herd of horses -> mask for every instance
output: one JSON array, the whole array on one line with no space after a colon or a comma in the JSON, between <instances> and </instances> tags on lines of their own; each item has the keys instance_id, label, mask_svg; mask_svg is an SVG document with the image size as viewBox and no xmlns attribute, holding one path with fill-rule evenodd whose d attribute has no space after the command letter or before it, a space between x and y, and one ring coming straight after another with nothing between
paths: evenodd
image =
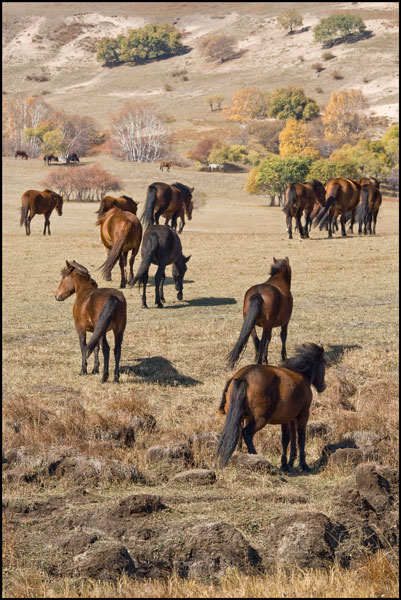
<instances>
[{"instance_id":1,"label":"herd of horses","mask_svg":"<svg viewBox=\"0 0 401 600\"><path fill-rule=\"evenodd\" d=\"M269 277L265 282L253 285L245 293L243 304L243 323L236 344L226 357L227 368L234 369L244 353L249 337L254 341L255 363L241 368L226 382L218 411L227 416L217 450L217 464L222 467L227 464L237 445L240 449L243 438L249 453L257 454L252 437L267 424L280 424L282 432L281 469L287 472L293 465L299 448L299 465L301 470L310 471L305 455L306 430L312 398L312 386L320 393L325 389L325 360L323 347L310 342L297 347L295 357L287 358L286 345L288 325L292 314L291 271L289 258L273 259ZM106 249L107 257L101 268L104 278L110 282L112 269L119 262L121 273L120 288L132 287L138 283L143 286L142 307L147 309L146 288L151 264L157 265L155 280L155 305L161 309L166 301L164 296L165 269L170 263L178 300L183 300L183 282L190 256L184 256L179 235L184 227L184 213L191 220L193 205L193 188L178 182L171 184L156 181L147 187L145 205L140 220L137 215L138 203L128 196L103 198L97 212L101 240ZM114 337L114 381L119 382L121 348L127 320L127 304L123 293L115 288L100 288L83 265L69 260L61 272L62 278L55 295L57 301L62 301L76 293L73 315L82 354L81 375L87 374L87 359L94 352L93 373L99 373L99 351L101 343L104 361L101 382L108 381L110 348L106 338L107 331L113 330ZM300 236L307 239L312 225L323 228L326 221L329 238L339 216L342 236L346 236L345 223L349 217L351 232L355 220L359 220L359 233L375 233L377 215L381 202L378 180L335 178L325 186L316 180L305 183L293 183L287 187L285 211L288 234L292 239L292 218L295 218ZM30 236L30 222L35 214L45 214L44 234L50 234L50 215L54 208L62 216L63 197L46 188L42 191L28 190L22 195L20 224L26 226L26 234ZM282 366L268 365L268 349L274 327L280 327ZM135 276L133 266L140 247L142 260ZM165 225L158 224L161 216L166 217ZM177 218L181 216L181 226L177 233ZM257 336L256 327L262 328L261 339ZM93 333L90 342L86 342L87 332ZM129 275L126 268L130 251ZM290 444L289 461L286 455ZM305 224L300 221L304 214Z\"/></svg>"},{"instance_id":2,"label":"herd of horses","mask_svg":"<svg viewBox=\"0 0 401 600\"><path fill-rule=\"evenodd\" d=\"M80 162L77 153L68 153L65 155L61 155L55 156L57 155L48 154L43 156L43 161L49 166L53 162L57 162L59 163L64 162L69 165L72 162ZM28 160L28 155L25 151L21 150L15 150L15 159L21 156L21 159Z\"/></svg>"}]
</instances>

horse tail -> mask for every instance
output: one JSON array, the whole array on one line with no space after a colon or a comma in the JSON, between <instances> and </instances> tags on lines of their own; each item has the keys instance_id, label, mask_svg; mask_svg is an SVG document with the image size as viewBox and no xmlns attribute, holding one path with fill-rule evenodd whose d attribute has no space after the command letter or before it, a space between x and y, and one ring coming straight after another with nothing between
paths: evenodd
<instances>
[{"instance_id":1,"label":"horse tail","mask_svg":"<svg viewBox=\"0 0 401 600\"><path fill-rule=\"evenodd\" d=\"M29 211L29 202L23 195L22 200L21 212L20 221L20 225L21 227L24 223Z\"/></svg>"},{"instance_id":2,"label":"horse tail","mask_svg":"<svg viewBox=\"0 0 401 600\"><path fill-rule=\"evenodd\" d=\"M152 233L148 238L146 243L146 247L143 255L142 260L136 275L129 285L131 287L133 287L137 281L140 281L145 273L147 273L149 269L158 246L158 239L156 233Z\"/></svg>"},{"instance_id":3,"label":"horse tail","mask_svg":"<svg viewBox=\"0 0 401 600\"><path fill-rule=\"evenodd\" d=\"M365 223L367 220L369 208L368 203L369 190L363 185L360 196L360 202L357 207L355 215L355 219L360 223Z\"/></svg>"},{"instance_id":4,"label":"horse tail","mask_svg":"<svg viewBox=\"0 0 401 600\"><path fill-rule=\"evenodd\" d=\"M88 358L91 354L97 345L102 336L106 334L114 315L116 311L120 305L120 300L115 296L110 296L106 301L100 313L98 321L95 328L92 336L86 348L86 357Z\"/></svg>"},{"instance_id":5,"label":"horse tail","mask_svg":"<svg viewBox=\"0 0 401 600\"><path fill-rule=\"evenodd\" d=\"M111 249L105 262L99 267L102 271L103 274L106 279L111 276L111 272L120 257L132 224L129 220L123 224L122 230L118 238L113 245Z\"/></svg>"},{"instance_id":6,"label":"horse tail","mask_svg":"<svg viewBox=\"0 0 401 600\"><path fill-rule=\"evenodd\" d=\"M230 458L234 451L240 435L240 428L245 405L247 389L247 384L246 380L240 379L233 379L233 386L231 391L230 404L223 431L221 435L217 450L218 465L222 467L226 466Z\"/></svg>"},{"instance_id":7,"label":"horse tail","mask_svg":"<svg viewBox=\"0 0 401 600\"><path fill-rule=\"evenodd\" d=\"M226 357L226 363L228 367L233 369L240 358L247 344L250 333L255 326L256 321L263 303L263 299L260 293L256 293L249 299L249 309L244 320L238 339L234 347Z\"/></svg>"},{"instance_id":8,"label":"horse tail","mask_svg":"<svg viewBox=\"0 0 401 600\"><path fill-rule=\"evenodd\" d=\"M297 198L295 186L294 184L291 184L288 189L287 192L287 200L286 204L282 210L288 216L293 205Z\"/></svg>"},{"instance_id":9,"label":"horse tail","mask_svg":"<svg viewBox=\"0 0 401 600\"><path fill-rule=\"evenodd\" d=\"M95 211L99 219L102 216L105 211L105 201L106 200L102 199L98 210L96 211Z\"/></svg>"},{"instance_id":10,"label":"horse tail","mask_svg":"<svg viewBox=\"0 0 401 600\"><path fill-rule=\"evenodd\" d=\"M324 207L320 209L314 219L313 224L314 229L318 224L320 230L323 229L324 224L326 220L326 214L334 203L340 193L342 189L340 185L336 183L331 186L330 195L327 199Z\"/></svg>"},{"instance_id":11,"label":"horse tail","mask_svg":"<svg viewBox=\"0 0 401 600\"><path fill-rule=\"evenodd\" d=\"M154 208L156 200L156 195L157 189L152 185L148 186L148 187L144 210L140 220L141 220L145 230L154 223Z\"/></svg>"}]
</instances>

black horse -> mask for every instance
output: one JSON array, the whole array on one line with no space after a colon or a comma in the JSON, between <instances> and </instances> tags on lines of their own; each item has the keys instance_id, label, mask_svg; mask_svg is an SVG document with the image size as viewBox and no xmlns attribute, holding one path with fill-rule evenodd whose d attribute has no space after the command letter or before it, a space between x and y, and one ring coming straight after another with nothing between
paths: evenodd
<instances>
[{"instance_id":1,"label":"black horse","mask_svg":"<svg viewBox=\"0 0 401 600\"><path fill-rule=\"evenodd\" d=\"M80 162L79 159L78 155L75 153L69 153L71 154L67 154L66 159L66 164L68 164L71 162Z\"/></svg>"},{"instance_id":2,"label":"black horse","mask_svg":"<svg viewBox=\"0 0 401 600\"><path fill-rule=\"evenodd\" d=\"M53 155L46 155L43 157L43 161L49 166L51 162L59 162L59 160L57 156Z\"/></svg>"},{"instance_id":3,"label":"black horse","mask_svg":"<svg viewBox=\"0 0 401 600\"><path fill-rule=\"evenodd\" d=\"M143 286L142 307L147 309L146 298L146 286L148 279L149 268L152 263L158 265L158 267L155 277L155 303L159 308L163 308L164 299L163 289L165 278L165 269L167 265L173 264L172 273L175 283L175 287L178 292L177 299L182 301L183 279L187 268L186 264L190 258L183 255L180 239L177 233L169 227L165 225L152 225L145 231L142 242L142 261L135 277L128 285L132 288L138 280Z\"/></svg>"}]
</instances>

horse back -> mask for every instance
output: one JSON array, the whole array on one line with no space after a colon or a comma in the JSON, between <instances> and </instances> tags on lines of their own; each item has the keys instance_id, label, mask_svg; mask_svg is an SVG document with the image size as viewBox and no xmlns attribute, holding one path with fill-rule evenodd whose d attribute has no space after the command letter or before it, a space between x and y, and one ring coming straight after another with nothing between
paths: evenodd
<instances>
[{"instance_id":1,"label":"horse back","mask_svg":"<svg viewBox=\"0 0 401 600\"><path fill-rule=\"evenodd\" d=\"M100 314L106 301L112 296L118 298L119 302L119 309L111 321L107 331L113 330L124 331L126 325L127 309L127 305L126 300L122 292L113 288L90 288L82 291L76 298L73 309L73 314L76 328L88 331L93 332L99 319Z\"/></svg>"},{"instance_id":2,"label":"horse back","mask_svg":"<svg viewBox=\"0 0 401 600\"><path fill-rule=\"evenodd\" d=\"M243 316L245 317L249 309L251 297L255 294L260 294L262 298L262 303L256 323L256 325L266 328L286 325L292 315L293 299L288 284L281 278L279 279L275 277L273 281L269 280L262 284L258 284L249 288L245 295L243 309Z\"/></svg>"},{"instance_id":3,"label":"horse back","mask_svg":"<svg viewBox=\"0 0 401 600\"><path fill-rule=\"evenodd\" d=\"M167 265L176 262L182 255L182 246L178 234L169 227L165 225L159 225L155 224L148 228L144 233L142 247L142 256L145 256L148 250L148 246L152 244L156 239L156 248L154 253L152 262L155 264L163 263Z\"/></svg>"}]
</instances>

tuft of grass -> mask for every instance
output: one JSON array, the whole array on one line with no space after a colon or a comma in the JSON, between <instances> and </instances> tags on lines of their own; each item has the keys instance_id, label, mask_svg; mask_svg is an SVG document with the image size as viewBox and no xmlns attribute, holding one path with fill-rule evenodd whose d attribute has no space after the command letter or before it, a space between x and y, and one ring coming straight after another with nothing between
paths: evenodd
<instances>
[{"instance_id":1,"label":"tuft of grass","mask_svg":"<svg viewBox=\"0 0 401 600\"><path fill-rule=\"evenodd\" d=\"M331 76L336 80L340 80L344 78L342 74L337 70L335 70L331 72Z\"/></svg>"}]
</instances>

